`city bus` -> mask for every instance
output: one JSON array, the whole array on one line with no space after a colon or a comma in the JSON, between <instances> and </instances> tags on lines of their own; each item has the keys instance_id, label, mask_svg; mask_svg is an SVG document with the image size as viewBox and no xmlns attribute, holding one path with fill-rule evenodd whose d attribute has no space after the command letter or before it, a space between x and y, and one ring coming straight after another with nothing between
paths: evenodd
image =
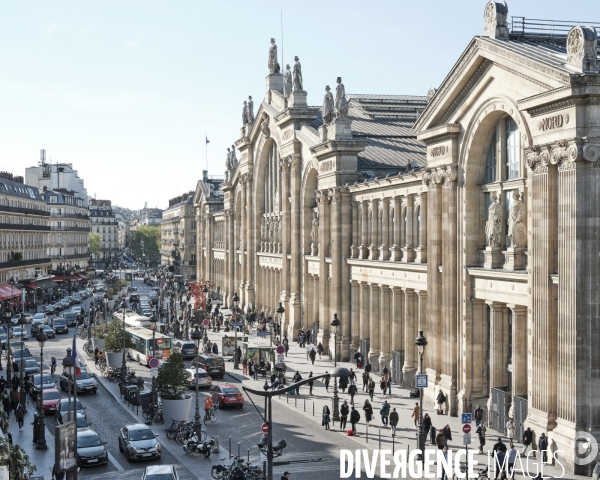
<instances>
[{"instance_id":1,"label":"city bus","mask_svg":"<svg viewBox=\"0 0 600 480\"><path fill-rule=\"evenodd\" d=\"M152 357L153 345L152 347L153 335L153 331L149 329L137 327L126 327L126 332L130 337L132 345L128 352L128 356L143 365L148 366L149 361ZM158 359L166 359L170 356L172 345L172 340L169 336L156 332L155 338L156 346L154 357Z\"/></svg>"},{"instance_id":2,"label":"city bus","mask_svg":"<svg viewBox=\"0 0 600 480\"><path fill-rule=\"evenodd\" d=\"M143 328L150 329L151 323L149 317L143 316L137 313L130 310L125 311L125 323L126 327L138 327ZM122 320L123 318L123 313L118 311L113 314L117 319Z\"/></svg>"}]
</instances>

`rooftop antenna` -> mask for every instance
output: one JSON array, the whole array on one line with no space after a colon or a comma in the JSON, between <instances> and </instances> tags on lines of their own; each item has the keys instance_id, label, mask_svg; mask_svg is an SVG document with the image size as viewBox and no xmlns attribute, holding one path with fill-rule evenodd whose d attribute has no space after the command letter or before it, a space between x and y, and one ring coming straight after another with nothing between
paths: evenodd
<instances>
[{"instance_id":1,"label":"rooftop antenna","mask_svg":"<svg viewBox=\"0 0 600 480\"><path fill-rule=\"evenodd\" d=\"M42 166L46 165L45 164L46 155L46 151L45 149L41 149L40 152L40 161Z\"/></svg>"},{"instance_id":2,"label":"rooftop antenna","mask_svg":"<svg viewBox=\"0 0 600 480\"><path fill-rule=\"evenodd\" d=\"M283 22L282 9L280 14L281 34L281 51L282 55L281 66L280 72L281 70L283 72L285 68L284 60L283 47L284 47L283 42Z\"/></svg>"},{"instance_id":3,"label":"rooftop antenna","mask_svg":"<svg viewBox=\"0 0 600 480\"><path fill-rule=\"evenodd\" d=\"M207 148L208 144L210 143L208 139L207 140L206 131L205 134L205 154L206 168L208 172L208 165Z\"/></svg>"}]
</instances>

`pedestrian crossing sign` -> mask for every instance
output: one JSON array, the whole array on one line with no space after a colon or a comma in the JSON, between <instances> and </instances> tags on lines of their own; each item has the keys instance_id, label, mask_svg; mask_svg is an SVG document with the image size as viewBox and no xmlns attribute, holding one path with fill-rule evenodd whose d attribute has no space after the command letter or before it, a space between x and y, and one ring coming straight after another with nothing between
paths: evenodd
<instances>
[{"instance_id":1,"label":"pedestrian crossing sign","mask_svg":"<svg viewBox=\"0 0 600 480\"><path fill-rule=\"evenodd\" d=\"M462 413L462 424L470 424L472 421L472 414L470 413Z\"/></svg>"},{"instance_id":2,"label":"pedestrian crossing sign","mask_svg":"<svg viewBox=\"0 0 600 480\"><path fill-rule=\"evenodd\" d=\"M417 374L416 377L416 388L427 388L428 386L428 375L426 374Z\"/></svg>"}]
</instances>

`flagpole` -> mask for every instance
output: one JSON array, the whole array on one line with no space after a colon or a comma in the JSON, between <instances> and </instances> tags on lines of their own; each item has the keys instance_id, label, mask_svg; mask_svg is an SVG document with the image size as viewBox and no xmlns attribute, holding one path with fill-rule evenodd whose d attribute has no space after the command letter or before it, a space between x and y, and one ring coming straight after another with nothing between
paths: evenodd
<instances>
[{"instance_id":1,"label":"flagpole","mask_svg":"<svg viewBox=\"0 0 600 480\"><path fill-rule=\"evenodd\" d=\"M207 149L208 142L207 140L206 131L205 134L205 155L206 169L208 173L208 166Z\"/></svg>"}]
</instances>

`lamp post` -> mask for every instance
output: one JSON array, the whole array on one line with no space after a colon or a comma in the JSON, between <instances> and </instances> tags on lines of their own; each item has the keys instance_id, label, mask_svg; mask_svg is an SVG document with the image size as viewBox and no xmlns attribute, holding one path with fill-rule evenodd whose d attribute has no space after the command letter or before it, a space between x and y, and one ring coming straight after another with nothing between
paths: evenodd
<instances>
[{"instance_id":1,"label":"lamp post","mask_svg":"<svg viewBox=\"0 0 600 480\"><path fill-rule=\"evenodd\" d=\"M25 347L23 338L23 334L24 326L26 323L25 314L22 312L20 315L19 323L20 327L21 354L20 363L20 384L21 392L24 392L23 386L24 384L23 378L24 370L24 363L23 365L24 357L23 353ZM21 393L19 396L19 401L25 402L25 399L21 399Z\"/></svg>"},{"instance_id":2,"label":"lamp post","mask_svg":"<svg viewBox=\"0 0 600 480\"><path fill-rule=\"evenodd\" d=\"M208 309L210 315L210 308L207 306L210 305L210 296L207 302L206 298L206 294L209 293L209 288L207 284L205 283L202 288L202 291L204 295L205 301L204 308L204 312L205 316ZM208 326L204 325L204 332L203 343L205 347L208 342L208 338L207 334Z\"/></svg>"},{"instance_id":3,"label":"lamp post","mask_svg":"<svg viewBox=\"0 0 600 480\"><path fill-rule=\"evenodd\" d=\"M121 381L121 385L124 386L127 372L126 359L126 345L125 338L126 340L125 319L125 314L127 306L125 300L120 305L122 309L122 325L123 339L122 358Z\"/></svg>"},{"instance_id":4,"label":"lamp post","mask_svg":"<svg viewBox=\"0 0 600 480\"><path fill-rule=\"evenodd\" d=\"M419 391L420 403L418 443L418 447L421 452L421 458L422 466L424 469L425 457L424 453L425 449L426 434L423 419L422 407L423 403L423 392L421 388ZM423 330L419 330L419 335L414 342L418 349L419 359L419 371L421 375L423 372L423 359L425 348L427 344L427 340L423 335Z\"/></svg>"},{"instance_id":5,"label":"lamp post","mask_svg":"<svg viewBox=\"0 0 600 480\"><path fill-rule=\"evenodd\" d=\"M40 347L40 391L39 395L41 408L40 411L40 420L38 424L37 444L36 449L39 450L47 450L47 445L45 435L45 427L46 429L43 396L43 369L44 365L43 360L43 351L44 345L48 338L42 329L36 338Z\"/></svg>"},{"instance_id":6,"label":"lamp post","mask_svg":"<svg viewBox=\"0 0 600 480\"><path fill-rule=\"evenodd\" d=\"M69 379L69 406L67 418L72 415L72 419L75 423L75 439L74 443L75 447L74 456L76 460L76 464L72 471L77 472L77 397L77 385L76 381L77 373L75 364L73 360L72 352L72 348L67 348L67 356L63 358L62 364L64 370L67 374L67 378ZM73 392L73 408L71 411L71 388Z\"/></svg>"},{"instance_id":7,"label":"lamp post","mask_svg":"<svg viewBox=\"0 0 600 480\"><path fill-rule=\"evenodd\" d=\"M276 312L278 314L279 320L279 325L280 331L283 327L283 315L285 312L285 310L281 302L280 302Z\"/></svg>"},{"instance_id":8,"label":"lamp post","mask_svg":"<svg viewBox=\"0 0 600 480\"><path fill-rule=\"evenodd\" d=\"M10 314L6 317L7 327L7 340L6 347L7 379L7 383L10 384L12 379L12 365L9 345L10 341L10 337L11 321L10 319L12 314L17 311L17 308L13 309L11 304L10 309ZM17 281L12 274L8 282L11 286L11 300L13 293L14 285Z\"/></svg>"},{"instance_id":9,"label":"lamp post","mask_svg":"<svg viewBox=\"0 0 600 480\"><path fill-rule=\"evenodd\" d=\"M102 296L104 312L104 321L106 325L107 319L107 313L108 305L107 307L108 301L108 294L105 292L103 296Z\"/></svg>"},{"instance_id":10,"label":"lamp post","mask_svg":"<svg viewBox=\"0 0 600 480\"><path fill-rule=\"evenodd\" d=\"M333 406L333 421L340 421L339 410L339 399L337 385L337 377L334 377L334 383ZM331 322L334 332L334 369L337 368L337 331L341 323L337 316L337 313L334 313L334 317Z\"/></svg>"},{"instance_id":11,"label":"lamp post","mask_svg":"<svg viewBox=\"0 0 600 480\"><path fill-rule=\"evenodd\" d=\"M198 439L201 440L201 419L200 415L199 392L199 386L198 377L199 373L198 358L198 353L197 354L196 361L195 384L196 393L195 404L194 427L195 433ZM193 332L191 334L191 338L196 344L199 353L200 338L202 338L202 334L199 329L198 325L195 325Z\"/></svg>"},{"instance_id":12,"label":"lamp post","mask_svg":"<svg viewBox=\"0 0 600 480\"><path fill-rule=\"evenodd\" d=\"M152 358L156 358L155 350L156 346L155 337L158 319L157 319L156 315L152 314L150 318L152 333L153 331L152 342ZM158 401L155 381L155 377L153 375L152 380L151 401L151 405L158 405Z\"/></svg>"},{"instance_id":13,"label":"lamp post","mask_svg":"<svg viewBox=\"0 0 600 480\"><path fill-rule=\"evenodd\" d=\"M239 369L239 360L237 352L237 346L238 348L237 339L237 325L234 327L235 331L235 339L234 362L234 369ZM237 323L237 308L239 300L239 296L235 292L234 295L232 299L233 300L234 314L234 323L238 324Z\"/></svg>"}]
</instances>

